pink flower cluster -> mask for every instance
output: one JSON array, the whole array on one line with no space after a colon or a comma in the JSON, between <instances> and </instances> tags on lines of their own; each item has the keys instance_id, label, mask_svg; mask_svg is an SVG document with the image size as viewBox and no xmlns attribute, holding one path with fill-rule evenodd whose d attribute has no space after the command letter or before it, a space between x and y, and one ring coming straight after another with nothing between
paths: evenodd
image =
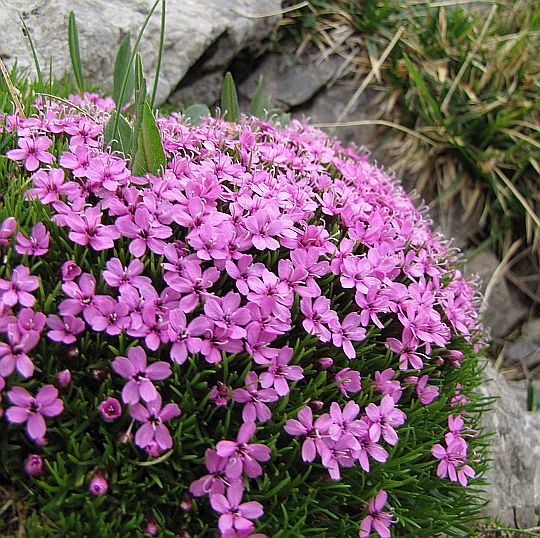
<instances>
[{"instance_id":1,"label":"pink flower cluster","mask_svg":"<svg viewBox=\"0 0 540 538\"><path fill-rule=\"evenodd\" d=\"M215 386L210 398L220 406L238 405L241 410L236 440L220 440L206 451L207 474L190 485L193 496L206 495L218 515L222 537L255 537L253 521L264 514L259 502L244 501L245 481L260 476L273 451L263 443L253 442L273 416L272 405L302 384L311 357L299 357L286 339L292 330L302 331L313 347L339 357L348 365L334 374L336 400L362 391L362 357L358 351L371 333L384 334L383 344L397 357L400 369L377 372L372 382L379 399L361 410L357 403L320 402L325 411L315 418L310 407L305 407L283 427L286 433L303 438L301 453L305 463L318 457L333 479L339 479L343 469L358 465L367 473L373 460L383 464L389 455L381 443L396 444L406 416L397 406L405 388L400 381L415 386L418 399L427 406L439 392L420 371L426 365L459 364L460 356L446 351L455 335L473 343L478 327L472 290L448 259L448 253L401 188L363 157L338 145L321 133L295 120L281 132L265 121L250 119L234 125L210 118L197 127L184 125L179 114L157 120L168 163L158 176L132 177L128 161L102 147L103 127L112 108L110 102L89 94L73 102L90 110L85 116L56 103L40 100L38 118L7 117L8 127L17 131L19 148L6 153L33 174L25 197L47 206L54 224L36 223L29 234L17 233L15 251L20 256L44 256L49 249L51 227L63 227L72 243L107 255L106 269L96 274L85 272L71 259L61 267L61 299L57 314L46 315L32 310L40 280L19 264L0 283L0 329L8 341L0 343L0 381L16 372L23 378L32 377L35 368L28 354L36 345L46 324L50 341L69 346L88 329L114 338L121 335L141 343L111 361L122 399L136 425L134 443L154 457L175 446L166 423L181 416L177 403L163 403L159 387L188 360L213 365L238 354L250 358L250 366L240 387ZM7 394L13 406L5 414L10 423L26 422L30 438L41 439L45 434L45 419L63 411L53 386L45 385L34 398L17 386ZM465 482L470 473L461 437L453 433L446 449L436 444L433 455L441 460L437 474ZM360 536L367 536L372 526L380 536L388 536L389 516L381 511L387 500L383 490L371 503ZM106 421L122 416L122 404L111 395L99 407ZM0 248L7 247L16 227L15 219L6 219L0 228ZM61 133L68 139L68 147L56 159L52 152L53 137ZM160 278L150 277L148 259L162 258ZM334 297L348 293L352 300L344 312ZM151 356L163 348L170 361L155 360ZM111 251L125 247L125 263ZM330 358L319 366L333 369Z\"/></svg>"}]
</instances>

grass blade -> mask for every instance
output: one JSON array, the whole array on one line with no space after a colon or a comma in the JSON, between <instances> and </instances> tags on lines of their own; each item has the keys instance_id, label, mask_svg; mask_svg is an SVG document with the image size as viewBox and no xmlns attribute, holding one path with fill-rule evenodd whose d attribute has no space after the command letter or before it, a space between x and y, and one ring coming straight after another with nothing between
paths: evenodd
<instances>
[{"instance_id":1,"label":"grass blade","mask_svg":"<svg viewBox=\"0 0 540 538\"><path fill-rule=\"evenodd\" d=\"M265 97L264 92L264 82L262 74L258 80L257 85L250 104L250 111L252 115L260 119L263 119L266 111L270 110L270 103L271 99L269 97Z\"/></svg>"},{"instance_id":2,"label":"grass blade","mask_svg":"<svg viewBox=\"0 0 540 538\"><path fill-rule=\"evenodd\" d=\"M141 27L139 31L129 60L130 66L133 62L139 46L143 34L160 0L156 0L152 6ZM129 71L126 71L122 84L120 91L119 97L119 101L122 102L128 83ZM115 119L113 126L113 138L116 137L117 130L118 126L119 116L116 114Z\"/></svg>"},{"instance_id":3,"label":"grass blade","mask_svg":"<svg viewBox=\"0 0 540 538\"><path fill-rule=\"evenodd\" d=\"M238 97L235 84L231 73L227 72L224 79L221 96L221 105L223 117L224 120L232 122L237 122L239 118L239 112Z\"/></svg>"},{"instance_id":4,"label":"grass blade","mask_svg":"<svg viewBox=\"0 0 540 538\"><path fill-rule=\"evenodd\" d=\"M161 12L161 18L160 37L156 68L151 99L150 104L151 108L154 109L155 100L157 92L163 51L164 43L165 28L166 16L166 0L162 0Z\"/></svg>"},{"instance_id":5,"label":"grass blade","mask_svg":"<svg viewBox=\"0 0 540 538\"><path fill-rule=\"evenodd\" d=\"M84 80L82 72L78 37L78 33L75 15L73 11L70 11L68 18L68 40L70 56L73 69L77 85L80 93L84 93L85 89Z\"/></svg>"},{"instance_id":6,"label":"grass blade","mask_svg":"<svg viewBox=\"0 0 540 538\"><path fill-rule=\"evenodd\" d=\"M19 17L23 26L23 32L25 36L28 40L31 50L37 74L40 90L43 91L43 80L40 66L36 51L33 42L31 35L21 14L19 11Z\"/></svg>"}]
</instances>

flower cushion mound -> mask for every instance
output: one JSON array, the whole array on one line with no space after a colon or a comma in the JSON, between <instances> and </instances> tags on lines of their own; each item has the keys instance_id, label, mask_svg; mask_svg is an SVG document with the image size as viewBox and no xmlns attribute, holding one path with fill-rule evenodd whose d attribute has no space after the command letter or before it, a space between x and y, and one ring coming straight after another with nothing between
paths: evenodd
<instances>
[{"instance_id":1,"label":"flower cushion mound","mask_svg":"<svg viewBox=\"0 0 540 538\"><path fill-rule=\"evenodd\" d=\"M111 100L90 94L73 98L74 106L39 99L34 117L5 116L2 137L12 139L3 159L0 243L0 379L2 424L2 482L26 502L29 535L131 536L157 533L164 536L283 537L421 536L465 532L479 508L478 492L468 484L483 468L484 442L475 429L482 403L473 390L480 377L476 352L482 340L472 290L456 267L455 254L437 237L400 187L365 157L295 120L283 129L249 117L236 124L209 118L197 126L184 124L181 114L157 119L168 167L157 175L132 176L128 159L103 147L103 130L112 110Z\"/></svg>"}]
</instances>

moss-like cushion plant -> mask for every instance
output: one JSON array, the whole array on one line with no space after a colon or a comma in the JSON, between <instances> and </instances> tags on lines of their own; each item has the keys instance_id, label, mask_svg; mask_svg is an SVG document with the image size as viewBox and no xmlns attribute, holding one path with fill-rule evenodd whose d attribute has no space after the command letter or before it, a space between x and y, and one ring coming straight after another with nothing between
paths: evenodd
<instances>
[{"instance_id":1,"label":"moss-like cushion plant","mask_svg":"<svg viewBox=\"0 0 540 538\"><path fill-rule=\"evenodd\" d=\"M265 121L245 117L235 123L209 117L192 126L178 114L143 122L137 151L131 159L103 140L114 102L89 94L68 102L39 98L33 116L7 115L2 118L0 266L0 475L2 496L13 501L3 510L0 533L11 535L22 525L29 536L126 537L150 535L191 537L262 538L465 535L481 503L474 485L484 467L484 442L475 429L483 403L473 392L479 380L477 353L482 338L472 290L459 271L455 253L431 231L426 220L397 183L360 153L295 120L280 129Z\"/></svg>"}]
</instances>

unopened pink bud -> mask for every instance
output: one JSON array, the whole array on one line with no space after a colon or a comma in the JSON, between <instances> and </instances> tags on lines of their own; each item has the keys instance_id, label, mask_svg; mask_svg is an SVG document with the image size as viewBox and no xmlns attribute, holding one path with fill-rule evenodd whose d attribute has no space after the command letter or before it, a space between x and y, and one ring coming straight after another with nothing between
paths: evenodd
<instances>
[{"instance_id":1,"label":"unopened pink bud","mask_svg":"<svg viewBox=\"0 0 540 538\"><path fill-rule=\"evenodd\" d=\"M325 357L320 359L316 362L317 367L322 370L325 370L333 366L333 362L332 358L328 357Z\"/></svg>"},{"instance_id":2,"label":"unopened pink bud","mask_svg":"<svg viewBox=\"0 0 540 538\"><path fill-rule=\"evenodd\" d=\"M29 456L25 464L25 470L28 475L36 477L41 475L43 471L43 461L41 456L33 454Z\"/></svg>"},{"instance_id":3,"label":"unopened pink bud","mask_svg":"<svg viewBox=\"0 0 540 538\"><path fill-rule=\"evenodd\" d=\"M59 388L66 388L71 383L72 377L71 372L67 369L64 370L58 373L56 380L56 382Z\"/></svg>"},{"instance_id":4,"label":"unopened pink bud","mask_svg":"<svg viewBox=\"0 0 540 538\"><path fill-rule=\"evenodd\" d=\"M324 404L322 401L318 400L313 400L309 402L309 406L314 410L316 411L320 411L323 408Z\"/></svg>"},{"instance_id":5,"label":"unopened pink bud","mask_svg":"<svg viewBox=\"0 0 540 538\"><path fill-rule=\"evenodd\" d=\"M90 482L89 489L92 494L96 496L100 496L106 493L108 489L108 482L103 476L99 475L94 475Z\"/></svg>"}]
</instances>

